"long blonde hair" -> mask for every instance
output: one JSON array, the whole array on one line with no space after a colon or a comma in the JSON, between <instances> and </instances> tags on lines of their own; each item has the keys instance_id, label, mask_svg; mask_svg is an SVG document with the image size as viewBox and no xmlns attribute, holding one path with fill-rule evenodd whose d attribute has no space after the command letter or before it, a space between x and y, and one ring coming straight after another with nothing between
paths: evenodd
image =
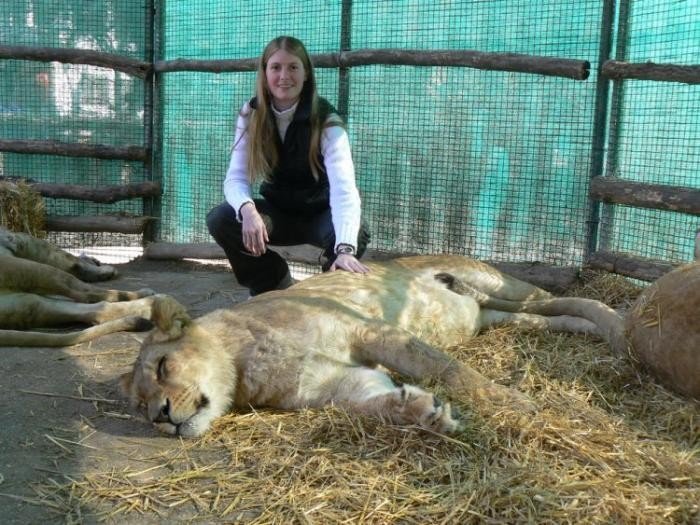
<instances>
[{"instance_id":1,"label":"long blonde hair","mask_svg":"<svg viewBox=\"0 0 700 525\"><path fill-rule=\"evenodd\" d=\"M314 69L307 50L301 41L291 36L281 36L274 39L267 44L258 63L257 71L256 88L257 107L251 111L248 127L248 176L251 183L261 178L267 180L278 163L278 156L277 149L269 145L275 144L277 131L274 119L270 115L271 96L267 86L266 73L266 68L269 58L280 49L284 50L300 59L307 75L300 97L300 101L311 97L310 123L311 127L310 147L308 154L309 164L314 177L317 181L322 168L319 161L320 139L324 123L320 121L318 97ZM338 125L337 121L330 125Z\"/></svg>"}]
</instances>

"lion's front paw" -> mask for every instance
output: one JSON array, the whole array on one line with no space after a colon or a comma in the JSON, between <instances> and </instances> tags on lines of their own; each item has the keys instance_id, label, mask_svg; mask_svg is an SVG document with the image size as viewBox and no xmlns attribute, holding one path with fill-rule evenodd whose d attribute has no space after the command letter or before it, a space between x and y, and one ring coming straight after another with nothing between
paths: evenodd
<instances>
[{"instance_id":1,"label":"lion's front paw","mask_svg":"<svg viewBox=\"0 0 700 525\"><path fill-rule=\"evenodd\" d=\"M443 403L432 394L412 385L403 385L401 389L402 406L400 410L402 419L403 417L408 422L416 423L422 427L432 430L436 432L448 434L458 432L462 427L462 423L457 419L457 414L453 413L449 403Z\"/></svg>"}]
</instances>

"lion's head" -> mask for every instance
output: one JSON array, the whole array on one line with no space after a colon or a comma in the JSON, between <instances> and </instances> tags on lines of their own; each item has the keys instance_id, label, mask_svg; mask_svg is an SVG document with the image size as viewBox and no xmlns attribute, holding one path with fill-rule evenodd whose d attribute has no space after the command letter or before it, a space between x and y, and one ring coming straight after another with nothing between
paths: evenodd
<instances>
[{"instance_id":1,"label":"lion's head","mask_svg":"<svg viewBox=\"0 0 700 525\"><path fill-rule=\"evenodd\" d=\"M234 385L230 363L223 362L212 355L212 346L207 333L192 323L183 306L170 297L164 297L153 304L153 319L156 327L146 339L132 370L122 375L121 386L133 406L142 408L146 416L161 432L186 437L196 437L207 431L213 419L226 412L230 403L230 394Z\"/></svg>"}]
</instances>

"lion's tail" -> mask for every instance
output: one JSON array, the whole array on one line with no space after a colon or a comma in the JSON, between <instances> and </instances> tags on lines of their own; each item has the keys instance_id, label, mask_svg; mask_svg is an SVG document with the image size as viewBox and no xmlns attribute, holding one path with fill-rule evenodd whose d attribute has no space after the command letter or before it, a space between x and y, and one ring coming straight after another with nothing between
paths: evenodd
<instances>
[{"instance_id":1,"label":"lion's tail","mask_svg":"<svg viewBox=\"0 0 700 525\"><path fill-rule=\"evenodd\" d=\"M137 316L128 316L100 324L83 330L63 333L53 332L20 331L12 330L0 330L0 346L5 347L61 347L73 345L92 340L98 337L112 333L123 331L142 331L147 330L153 326L147 319Z\"/></svg>"}]
</instances>

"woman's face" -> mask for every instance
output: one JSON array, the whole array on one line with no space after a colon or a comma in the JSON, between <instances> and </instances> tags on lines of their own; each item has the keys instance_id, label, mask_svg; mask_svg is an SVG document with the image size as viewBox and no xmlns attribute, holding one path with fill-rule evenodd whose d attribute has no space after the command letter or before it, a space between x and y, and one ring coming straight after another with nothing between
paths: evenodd
<instances>
[{"instance_id":1,"label":"woman's face","mask_svg":"<svg viewBox=\"0 0 700 525\"><path fill-rule=\"evenodd\" d=\"M307 77L307 73L300 58L280 48L268 58L265 72L268 90L271 94L275 107L279 110L287 109L297 102L300 96Z\"/></svg>"}]
</instances>

